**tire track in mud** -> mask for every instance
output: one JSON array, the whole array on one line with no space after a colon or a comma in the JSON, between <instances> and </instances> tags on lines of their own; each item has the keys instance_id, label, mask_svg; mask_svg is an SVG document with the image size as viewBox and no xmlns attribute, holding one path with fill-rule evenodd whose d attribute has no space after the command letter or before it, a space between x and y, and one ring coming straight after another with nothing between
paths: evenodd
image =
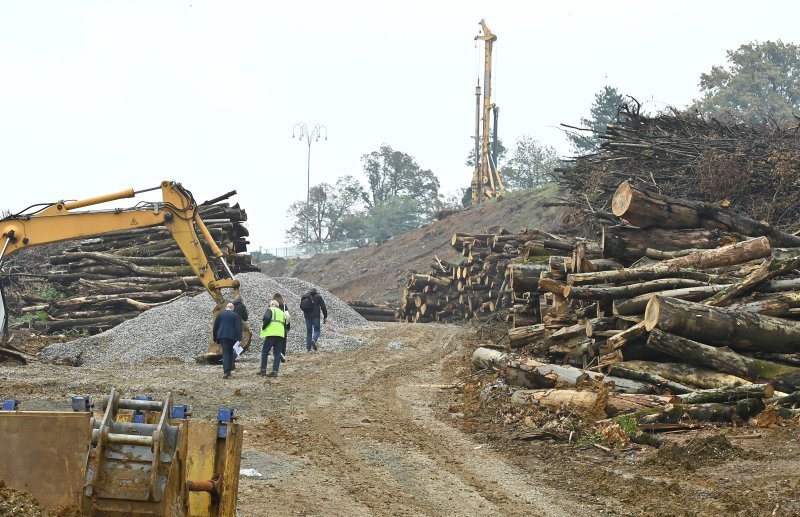
<instances>
[{"instance_id":1,"label":"tire track in mud","mask_svg":"<svg viewBox=\"0 0 800 517\"><path fill-rule=\"evenodd\" d=\"M369 346L357 352L316 357L330 361L318 372L306 371L289 381L303 394L294 396L298 411L293 420L280 423L291 436L304 435L303 456L308 463L302 477L319 478L326 488L326 502L306 500L305 510L314 513L341 512L395 515L582 515L581 509L561 509L566 503L550 491L537 486L536 479L506 462L489 447L483 448L454 428L436 419L435 405L440 385L454 381L446 373L445 362L458 348L462 331L457 326L397 324L369 332ZM303 497L296 493L293 503Z\"/></svg>"}]
</instances>

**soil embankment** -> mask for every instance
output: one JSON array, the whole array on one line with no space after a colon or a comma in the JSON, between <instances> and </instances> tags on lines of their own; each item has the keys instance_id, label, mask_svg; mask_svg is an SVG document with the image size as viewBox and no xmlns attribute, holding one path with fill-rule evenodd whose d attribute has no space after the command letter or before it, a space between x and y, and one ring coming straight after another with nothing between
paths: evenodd
<instances>
[{"instance_id":1,"label":"soil embankment","mask_svg":"<svg viewBox=\"0 0 800 517\"><path fill-rule=\"evenodd\" d=\"M402 294L402 289L412 272L429 272L435 254L441 259L456 260L461 259L450 246L450 239L453 233L476 231L496 226L515 231L523 227L537 227L545 230L552 229L557 222L558 209L542 207L542 203L554 194L554 187L547 187L538 191L507 194L502 200L489 202L477 207L473 207L380 244L337 253L315 255L309 259L293 260L278 260L262 265L262 271L271 276L293 276L324 287L342 299L362 299L377 302L398 302Z\"/></svg>"}]
</instances>

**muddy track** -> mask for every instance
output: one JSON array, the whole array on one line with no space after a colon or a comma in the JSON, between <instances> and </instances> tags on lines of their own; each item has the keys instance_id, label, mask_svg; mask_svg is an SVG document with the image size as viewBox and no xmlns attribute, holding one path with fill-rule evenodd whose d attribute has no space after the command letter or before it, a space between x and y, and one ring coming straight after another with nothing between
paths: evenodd
<instances>
[{"instance_id":1,"label":"muddy track","mask_svg":"<svg viewBox=\"0 0 800 517\"><path fill-rule=\"evenodd\" d=\"M585 508L564 508L565 502L554 493L542 488L533 476L508 463L485 444L476 443L441 419L448 400L446 390L455 380L447 370L446 359L459 352L460 330L456 326L393 325L370 333L369 345L360 351L332 356L319 355L308 360L325 359L325 364L304 364L309 370L288 373L274 384L290 385L296 390L283 415L271 423L272 434L251 440L253 448L267 454L270 447L296 459L298 455L303 465L285 478L277 477L266 482L275 488L260 490L263 481L243 481L241 514L254 515L281 508L302 514L391 515L550 515L585 514Z\"/></svg>"},{"instance_id":2,"label":"muddy track","mask_svg":"<svg viewBox=\"0 0 800 517\"><path fill-rule=\"evenodd\" d=\"M470 337L459 326L390 324L358 332L366 344L342 353L325 353L324 331L319 353L292 354L276 380L256 376L258 356L252 351L240 361L233 379L222 381L221 368L166 359L127 367L78 368L40 364L17 367L0 365L0 396L20 398L25 409L66 409L71 393L101 398L112 386L126 394L146 394L158 397L171 390L177 404L191 403L195 418L214 419L217 407L234 407L245 428L242 467L256 470L261 476L241 478L238 516L293 515L592 515L591 509L572 502L576 498L546 489L543 477L555 467L527 457L524 469L509 462L500 444L476 442L481 439L458 431L458 415L448 411Z\"/></svg>"}]
</instances>

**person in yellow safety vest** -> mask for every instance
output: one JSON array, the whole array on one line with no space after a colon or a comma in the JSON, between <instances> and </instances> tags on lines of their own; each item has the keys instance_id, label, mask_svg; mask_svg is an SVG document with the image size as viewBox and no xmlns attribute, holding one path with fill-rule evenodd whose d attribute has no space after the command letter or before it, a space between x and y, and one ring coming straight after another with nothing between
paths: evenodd
<instances>
[{"instance_id":1,"label":"person in yellow safety vest","mask_svg":"<svg viewBox=\"0 0 800 517\"><path fill-rule=\"evenodd\" d=\"M280 365L280 357L283 351L283 345L289 325L284 313L278 306L278 302L272 299L269 309L264 313L260 335L264 340L261 353L261 363L258 375L263 376L277 377ZM273 369L268 375L266 372L268 357L271 349L273 353Z\"/></svg>"}]
</instances>

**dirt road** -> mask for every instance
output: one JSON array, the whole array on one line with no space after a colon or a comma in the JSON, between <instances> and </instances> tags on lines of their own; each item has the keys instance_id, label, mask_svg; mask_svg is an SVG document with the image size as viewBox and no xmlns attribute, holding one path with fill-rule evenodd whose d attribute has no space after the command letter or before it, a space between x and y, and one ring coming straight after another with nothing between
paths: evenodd
<instances>
[{"instance_id":1,"label":"dirt road","mask_svg":"<svg viewBox=\"0 0 800 517\"><path fill-rule=\"evenodd\" d=\"M243 477L240 485L239 516L290 515L586 515L593 513L589 507L578 507L545 487L533 464L523 470L506 461L491 444L479 443L457 430L454 416L447 411L456 374L464 354L462 330L455 326L391 324L363 332L367 345L344 353L324 353L324 336L320 352L290 356L279 378L270 381L256 376L257 358L254 352L239 362L233 380L222 382L220 368L164 361L122 369L92 369L39 365L0 368L0 392L20 398L27 409L64 408L69 394L103 395L113 386L127 392L157 395L173 390L178 403L192 403L196 418L212 418L218 406L235 407L246 429L242 468L256 470L262 477Z\"/></svg>"}]
</instances>

